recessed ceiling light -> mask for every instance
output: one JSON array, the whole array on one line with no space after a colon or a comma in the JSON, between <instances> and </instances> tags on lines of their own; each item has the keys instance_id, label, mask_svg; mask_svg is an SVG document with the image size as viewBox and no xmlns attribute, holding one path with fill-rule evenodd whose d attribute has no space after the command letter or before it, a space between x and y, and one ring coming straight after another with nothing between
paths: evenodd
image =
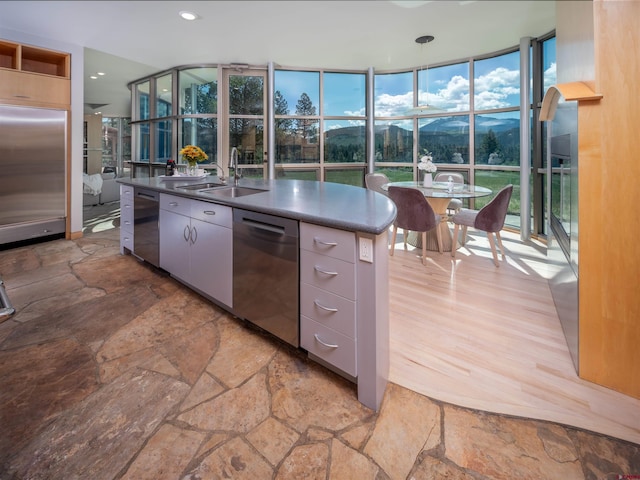
<instances>
[{"instance_id":1,"label":"recessed ceiling light","mask_svg":"<svg viewBox=\"0 0 640 480\"><path fill-rule=\"evenodd\" d=\"M104 72L97 72L97 75L102 76L106 75L105 74Z\"/></svg>"},{"instance_id":2,"label":"recessed ceiling light","mask_svg":"<svg viewBox=\"0 0 640 480\"><path fill-rule=\"evenodd\" d=\"M98 77L94 75L92 75L91 74L90 79L97 79Z\"/></svg>"},{"instance_id":3,"label":"recessed ceiling light","mask_svg":"<svg viewBox=\"0 0 640 480\"><path fill-rule=\"evenodd\" d=\"M179 14L183 19L191 21L194 20L198 19L201 17L199 15L193 12L189 11L180 11Z\"/></svg>"}]
</instances>

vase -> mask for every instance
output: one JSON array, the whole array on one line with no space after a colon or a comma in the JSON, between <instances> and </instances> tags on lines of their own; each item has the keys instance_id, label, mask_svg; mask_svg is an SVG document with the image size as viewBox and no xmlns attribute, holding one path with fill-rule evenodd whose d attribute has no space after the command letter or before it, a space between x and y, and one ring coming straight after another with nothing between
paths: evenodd
<instances>
[{"instance_id":1,"label":"vase","mask_svg":"<svg viewBox=\"0 0 640 480\"><path fill-rule=\"evenodd\" d=\"M433 179L432 177L432 173L429 173L425 172L424 174L423 185L424 187L431 188L432 186Z\"/></svg>"},{"instance_id":2,"label":"vase","mask_svg":"<svg viewBox=\"0 0 640 480\"><path fill-rule=\"evenodd\" d=\"M188 175L191 176L196 176L197 174L197 164L195 163L191 164L190 162L188 169Z\"/></svg>"}]
</instances>

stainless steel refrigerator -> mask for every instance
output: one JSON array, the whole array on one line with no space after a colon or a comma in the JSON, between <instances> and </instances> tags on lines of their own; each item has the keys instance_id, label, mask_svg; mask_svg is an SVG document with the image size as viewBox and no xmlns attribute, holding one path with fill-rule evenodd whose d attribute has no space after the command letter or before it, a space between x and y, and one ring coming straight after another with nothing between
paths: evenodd
<instances>
[{"instance_id":1,"label":"stainless steel refrigerator","mask_svg":"<svg viewBox=\"0 0 640 480\"><path fill-rule=\"evenodd\" d=\"M67 111L17 106L0 105L0 246L19 241L51 236L65 232L66 198L66 161Z\"/></svg>"}]
</instances>

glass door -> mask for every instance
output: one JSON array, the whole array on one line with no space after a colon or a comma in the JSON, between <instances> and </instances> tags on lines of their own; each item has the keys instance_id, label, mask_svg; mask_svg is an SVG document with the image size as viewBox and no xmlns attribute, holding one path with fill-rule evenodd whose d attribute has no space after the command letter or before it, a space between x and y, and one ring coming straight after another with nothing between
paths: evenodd
<instances>
[{"instance_id":1,"label":"glass door","mask_svg":"<svg viewBox=\"0 0 640 480\"><path fill-rule=\"evenodd\" d=\"M267 161L266 146L267 136L265 131L267 106L266 105L266 85L267 71L247 70L231 68L225 70L224 78L227 88L228 99L226 113L228 125L228 135L226 139L226 147L223 155L227 157L223 164L227 166L230 158L232 149L236 147L238 154L238 163L240 174L245 177L258 178L267 178Z\"/></svg>"}]
</instances>

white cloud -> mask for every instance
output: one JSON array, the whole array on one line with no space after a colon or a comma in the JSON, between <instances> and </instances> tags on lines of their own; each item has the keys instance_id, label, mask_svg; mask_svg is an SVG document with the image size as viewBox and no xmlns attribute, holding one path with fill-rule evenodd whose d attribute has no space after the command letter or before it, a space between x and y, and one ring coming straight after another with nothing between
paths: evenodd
<instances>
[{"instance_id":1,"label":"white cloud","mask_svg":"<svg viewBox=\"0 0 640 480\"><path fill-rule=\"evenodd\" d=\"M520 74L518 70L509 70L503 67L499 67L485 75L481 76L475 81L475 109L479 110L508 107L513 106L513 102L507 98L511 95L517 95L520 90Z\"/></svg>"},{"instance_id":2,"label":"white cloud","mask_svg":"<svg viewBox=\"0 0 640 480\"><path fill-rule=\"evenodd\" d=\"M375 116L388 116L403 115L406 111L412 107L412 92L408 92L401 95L397 95L381 94L376 100L376 105Z\"/></svg>"},{"instance_id":3,"label":"white cloud","mask_svg":"<svg viewBox=\"0 0 640 480\"><path fill-rule=\"evenodd\" d=\"M475 108L479 110L503 108L515 105L509 96L518 95L520 91L520 75L518 70L510 70L503 67L499 67L487 74L479 77L475 82ZM428 104L452 112L470 110L469 80L459 75L455 75L441 88L434 93L421 92L418 105ZM411 107L412 93L408 92L404 94L394 95L384 94L377 97L376 102L376 116L384 116L403 115ZM546 79L551 76L555 77L555 63L547 71Z\"/></svg>"},{"instance_id":4,"label":"white cloud","mask_svg":"<svg viewBox=\"0 0 640 480\"><path fill-rule=\"evenodd\" d=\"M556 75L556 63L554 62L545 70L543 78L544 78L544 88L545 93L548 88L556 83L557 76Z\"/></svg>"}]
</instances>

